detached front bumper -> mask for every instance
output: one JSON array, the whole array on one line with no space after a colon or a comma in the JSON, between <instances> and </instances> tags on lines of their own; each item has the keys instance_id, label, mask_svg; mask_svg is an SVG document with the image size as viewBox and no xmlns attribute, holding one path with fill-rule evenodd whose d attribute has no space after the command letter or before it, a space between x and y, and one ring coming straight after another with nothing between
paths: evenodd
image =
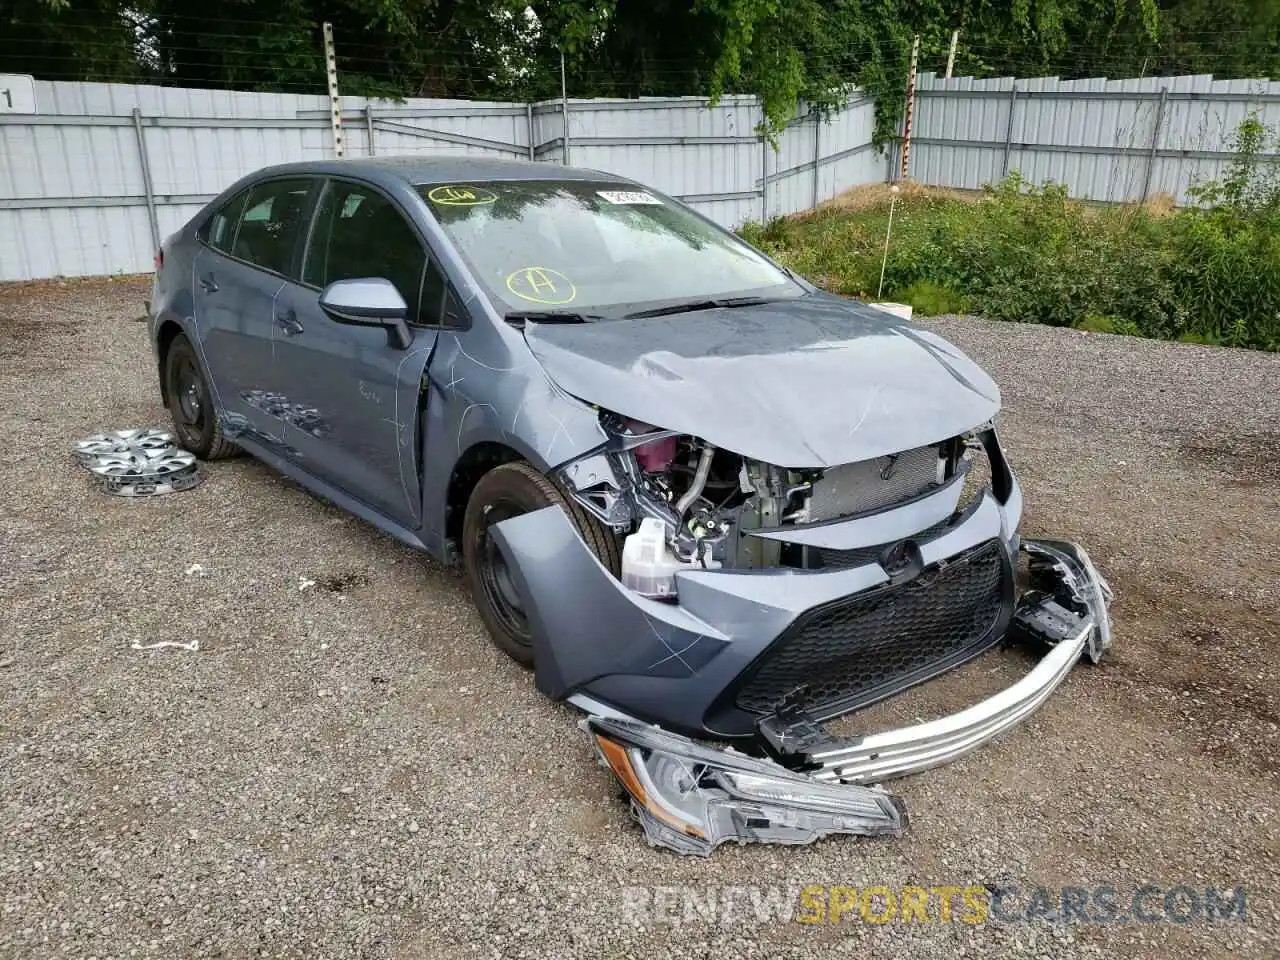
<instances>
[{"instance_id":1,"label":"detached front bumper","mask_svg":"<svg viewBox=\"0 0 1280 960\"><path fill-rule=\"evenodd\" d=\"M1096 662L1110 644L1110 588L1081 548L1062 541L1025 541L1034 585L1019 605L1011 633L1049 649L1035 667L1013 686L954 715L888 732L848 739L835 739L800 707L787 707L760 721L760 734L770 756L762 759L705 747L688 738L627 718L582 698L575 702L591 715L581 724L595 739L601 757L630 797L632 809L651 844L684 853L706 855L724 841L803 844L833 833L873 835L902 833L908 821L901 799L885 792L878 783L947 763L1005 733L1044 703L1083 655Z\"/></svg>"},{"instance_id":2,"label":"detached front bumper","mask_svg":"<svg viewBox=\"0 0 1280 960\"><path fill-rule=\"evenodd\" d=\"M948 490L874 516L810 528L802 533L819 549L853 550L883 541L885 529L934 531L911 541L912 562L904 573L875 562L834 570L689 571L678 574L679 604L651 602L624 589L596 560L558 507L506 520L492 529L525 602L534 641L539 689L582 708L604 759L626 789L651 841L683 852L706 853L725 840L801 843L829 833L895 833L903 828L902 808L870 785L949 762L1006 732L1045 702L1082 655L1096 662L1111 644L1110 589L1082 549L1064 541L1019 539L1021 493L1009 474L999 499L989 489L959 515ZM903 619L912 591L925 594L961 571L993 562L999 560L1000 615L982 621L974 641L918 669L901 669L850 705L849 698L816 702L807 686L760 711L741 695L746 681L816 615L866 597L889 597L886 637L912 636L912 624L935 631L938 619ZM1005 639L1026 641L1046 653L1030 672L1011 688L951 716L885 733L843 740L829 736L822 722L938 675ZM740 741L760 758L706 748L690 738ZM902 648L871 643L861 657L899 655ZM1019 554L1026 555L1026 582L1019 593L1013 580ZM765 768L724 770L748 759ZM950 518L939 530L933 511Z\"/></svg>"},{"instance_id":3,"label":"detached front bumper","mask_svg":"<svg viewBox=\"0 0 1280 960\"><path fill-rule=\"evenodd\" d=\"M1021 493L1010 474L999 498L989 489L957 514L963 477L911 503L866 516L760 533L760 537L784 534L790 542L824 555L853 559L819 569L686 570L677 574L678 604L654 602L628 590L598 562L559 507L551 507L497 523L491 530L519 591L532 635L539 688L552 699L588 700L681 734L712 739L755 740L759 721L802 687L807 710L822 721L896 694L981 654L1004 637L1014 616ZM874 555L884 544L896 544L899 561Z\"/></svg>"},{"instance_id":4,"label":"detached front bumper","mask_svg":"<svg viewBox=\"0 0 1280 960\"><path fill-rule=\"evenodd\" d=\"M1035 587L1026 593L1016 612L1011 635L1049 649L1033 669L1013 686L971 707L950 716L893 731L847 740L834 740L800 711L781 712L761 723L761 732L779 759L808 771L817 780L852 784L877 782L913 773L947 763L1008 731L1044 703L1084 654L1096 663L1111 643L1109 609L1111 590L1082 549L1068 542L1029 540L1022 547L1029 554Z\"/></svg>"}]
</instances>

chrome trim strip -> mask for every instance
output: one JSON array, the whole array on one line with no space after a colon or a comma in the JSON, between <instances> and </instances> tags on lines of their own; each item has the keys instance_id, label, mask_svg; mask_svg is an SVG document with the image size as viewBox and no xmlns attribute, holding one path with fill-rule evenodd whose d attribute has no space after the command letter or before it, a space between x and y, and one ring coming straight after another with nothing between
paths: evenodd
<instances>
[{"instance_id":1,"label":"chrome trim strip","mask_svg":"<svg viewBox=\"0 0 1280 960\"><path fill-rule=\"evenodd\" d=\"M630 722L640 722L635 717L592 697L582 693L577 693L566 698L565 702L590 716L600 717Z\"/></svg>"},{"instance_id":2,"label":"chrome trim strip","mask_svg":"<svg viewBox=\"0 0 1280 960\"><path fill-rule=\"evenodd\" d=\"M810 757L823 765L811 774L815 779L851 783L868 783L916 772L949 762L1009 730L1041 705L1059 685L1080 657L1097 624L1090 618L1073 638L1052 648L1028 674L1011 687L967 709L943 718L839 744L828 750L815 752Z\"/></svg>"}]
</instances>

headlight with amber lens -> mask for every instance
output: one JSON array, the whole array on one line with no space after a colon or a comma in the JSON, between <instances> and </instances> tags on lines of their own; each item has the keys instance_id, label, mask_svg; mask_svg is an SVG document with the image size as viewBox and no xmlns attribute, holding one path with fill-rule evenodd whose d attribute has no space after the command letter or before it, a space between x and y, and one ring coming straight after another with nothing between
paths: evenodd
<instances>
[{"instance_id":1,"label":"headlight with amber lens","mask_svg":"<svg viewBox=\"0 0 1280 960\"><path fill-rule=\"evenodd\" d=\"M633 812L643 827L651 844L684 853L706 855L723 841L805 844L830 833L899 835L906 826L906 814L898 798L875 787L822 783L771 762L735 752L711 749L688 739L636 721L591 716L582 721L583 728L593 735L603 763L609 767L631 799Z\"/></svg>"}]
</instances>

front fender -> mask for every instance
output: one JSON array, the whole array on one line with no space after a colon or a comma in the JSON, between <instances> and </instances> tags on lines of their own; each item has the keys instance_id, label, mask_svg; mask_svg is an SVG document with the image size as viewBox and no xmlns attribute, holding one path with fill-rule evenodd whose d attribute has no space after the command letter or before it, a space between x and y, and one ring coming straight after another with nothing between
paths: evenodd
<instances>
[{"instance_id":1,"label":"front fender","mask_svg":"<svg viewBox=\"0 0 1280 960\"><path fill-rule=\"evenodd\" d=\"M594 408L563 391L550 380L529 351L518 331L493 326L479 317L470 330L442 332L428 368L426 414L423 423L424 473L423 498L429 541L443 544L450 480L461 457L479 444L498 444L508 448L541 471L548 472L601 446L607 439Z\"/></svg>"}]
</instances>

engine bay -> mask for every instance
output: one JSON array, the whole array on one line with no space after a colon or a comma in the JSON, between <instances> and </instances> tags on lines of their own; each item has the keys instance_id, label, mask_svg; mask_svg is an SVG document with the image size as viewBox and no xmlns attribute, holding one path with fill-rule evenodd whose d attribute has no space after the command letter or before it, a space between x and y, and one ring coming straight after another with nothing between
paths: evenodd
<instances>
[{"instance_id":1,"label":"engine bay","mask_svg":"<svg viewBox=\"0 0 1280 960\"><path fill-rule=\"evenodd\" d=\"M611 439L605 451L569 465L561 473L566 486L587 509L626 538L623 553L623 583L655 599L674 597L674 573L680 569L762 569L780 567L821 570L831 559L820 551L782 540L751 535L752 531L827 522L879 511L927 493L969 469L982 444L971 434L868 461L815 470L795 470L749 459L696 438L603 411L600 421Z\"/></svg>"}]
</instances>

